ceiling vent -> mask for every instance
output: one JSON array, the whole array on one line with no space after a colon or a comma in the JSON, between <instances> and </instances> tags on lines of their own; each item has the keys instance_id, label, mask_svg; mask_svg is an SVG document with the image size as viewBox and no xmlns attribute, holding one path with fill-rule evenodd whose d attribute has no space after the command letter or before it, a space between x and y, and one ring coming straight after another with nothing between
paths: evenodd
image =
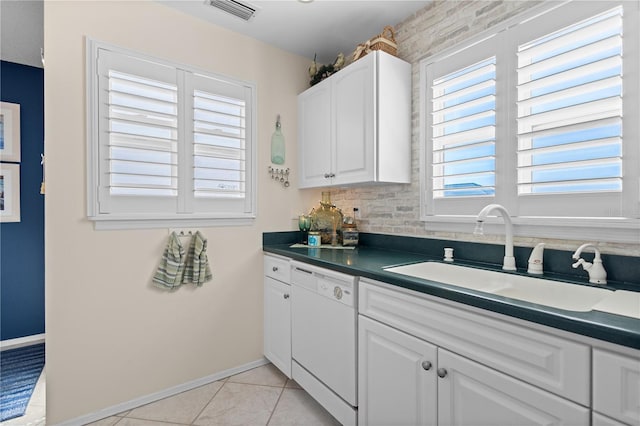
<instances>
[{"instance_id":1,"label":"ceiling vent","mask_svg":"<svg viewBox=\"0 0 640 426\"><path fill-rule=\"evenodd\" d=\"M237 17L247 21L251 20L254 16L257 10L257 8L249 4L234 0L208 0L208 3L212 6Z\"/></svg>"}]
</instances>

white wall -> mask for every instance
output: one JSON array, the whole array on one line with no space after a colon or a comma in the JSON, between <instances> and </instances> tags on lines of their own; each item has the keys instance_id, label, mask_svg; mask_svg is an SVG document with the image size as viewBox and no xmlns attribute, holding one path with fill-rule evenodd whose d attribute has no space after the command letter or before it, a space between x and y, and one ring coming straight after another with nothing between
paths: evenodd
<instances>
[{"instance_id":1,"label":"white wall","mask_svg":"<svg viewBox=\"0 0 640 426\"><path fill-rule=\"evenodd\" d=\"M45 1L45 67L46 199L46 235L47 424L56 424L262 358L262 232L293 229L292 216L317 204L319 192L296 190L296 95L307 87L308 59L291 55L262 43L216 27L150 1ZM253 226L201 229L209 241L208 252L214 280L197 289L185 286L172 294L152 287L151 281L168 236L167 229L130 231L96 231L86 217L85 78L85 36L159 57L258 83L258 218ZM277 114L281 113L287 145L287 167L293 168L292 186L286 189L268 177L270 138Z\"/></svg>"}]
</instances>

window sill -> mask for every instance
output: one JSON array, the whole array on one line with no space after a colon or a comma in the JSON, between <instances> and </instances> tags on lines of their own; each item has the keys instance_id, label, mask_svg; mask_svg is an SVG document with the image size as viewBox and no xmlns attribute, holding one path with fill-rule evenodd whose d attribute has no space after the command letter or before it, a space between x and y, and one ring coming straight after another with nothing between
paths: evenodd
<instances>
[{"instance_id":1,"label":"window sill","mask_svg":"<svg viewBox=\"0 0 640 426\"><path fill-rule=\"evenodd\" d=\"M637 244L640 239L640 219L622 218L572 218L550 217L512 217L514 236L525 237L547 238L586 241L620 243L630 243ZM424 216L420 219L425 222L427 230L433 231L463 233L473 233L476 219L476 215L461 215L457 216ZM486 221L485 234L504 234L504 226L501 217L491 217Z\"/></svg>"},{"instance_id":2,"label":"window sill","mask_svg":"<svg viewBox=\"0 0 640 426\"><path fill-rule=\"evenodd\" d=\"M114 217L88 217L89 221L93 221L96 230L127 230L142 229L190 227L188 228L207 227L236 226L250 226L254 224L256 216L250 215L238 217L210 217L199 216L181 217L134 217L130 216Z\"/></svg>"}]
</instances>

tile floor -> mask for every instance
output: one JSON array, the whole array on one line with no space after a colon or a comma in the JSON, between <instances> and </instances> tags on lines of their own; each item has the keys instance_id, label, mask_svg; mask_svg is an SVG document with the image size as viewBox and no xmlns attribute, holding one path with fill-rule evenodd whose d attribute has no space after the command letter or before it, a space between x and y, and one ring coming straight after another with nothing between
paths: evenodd
<instances>
[{"instance_id":1,"label":"tile floor","mask_svg":"<svg viewBox=\"0 0 640 426\"><path fill-rule=\"evenodd\" d=\"M90 424L92 426L182 426L186 425L205 426L213 425L264 426L294 425L299 426L332 426L341 424L293 381L288 379L271 363L195 389L172 396ZM39 384L32 398L32 403L38 402L38 406L29 407L25 416L6 422L6 426L15 426L44 425L44 387ZM44 386L44 373L41 379Z\"/></svg>"}]
</instances>

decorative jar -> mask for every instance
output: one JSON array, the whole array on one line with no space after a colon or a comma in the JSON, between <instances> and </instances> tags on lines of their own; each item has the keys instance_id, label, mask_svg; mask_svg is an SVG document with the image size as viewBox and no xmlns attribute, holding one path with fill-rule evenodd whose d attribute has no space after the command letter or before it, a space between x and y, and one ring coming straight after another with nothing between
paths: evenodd
<instances>
[{"instance_id":1,"label":"decorative jar","mask_svg":"<svg viewBox=\"0 0 640 426\"><path fill-rule=\"evenodd\" d=\"M311 247L319 247L321 244L320 233L315 231L310 231L308 234L308 246Z\"/></svg>"}]
</instances>

